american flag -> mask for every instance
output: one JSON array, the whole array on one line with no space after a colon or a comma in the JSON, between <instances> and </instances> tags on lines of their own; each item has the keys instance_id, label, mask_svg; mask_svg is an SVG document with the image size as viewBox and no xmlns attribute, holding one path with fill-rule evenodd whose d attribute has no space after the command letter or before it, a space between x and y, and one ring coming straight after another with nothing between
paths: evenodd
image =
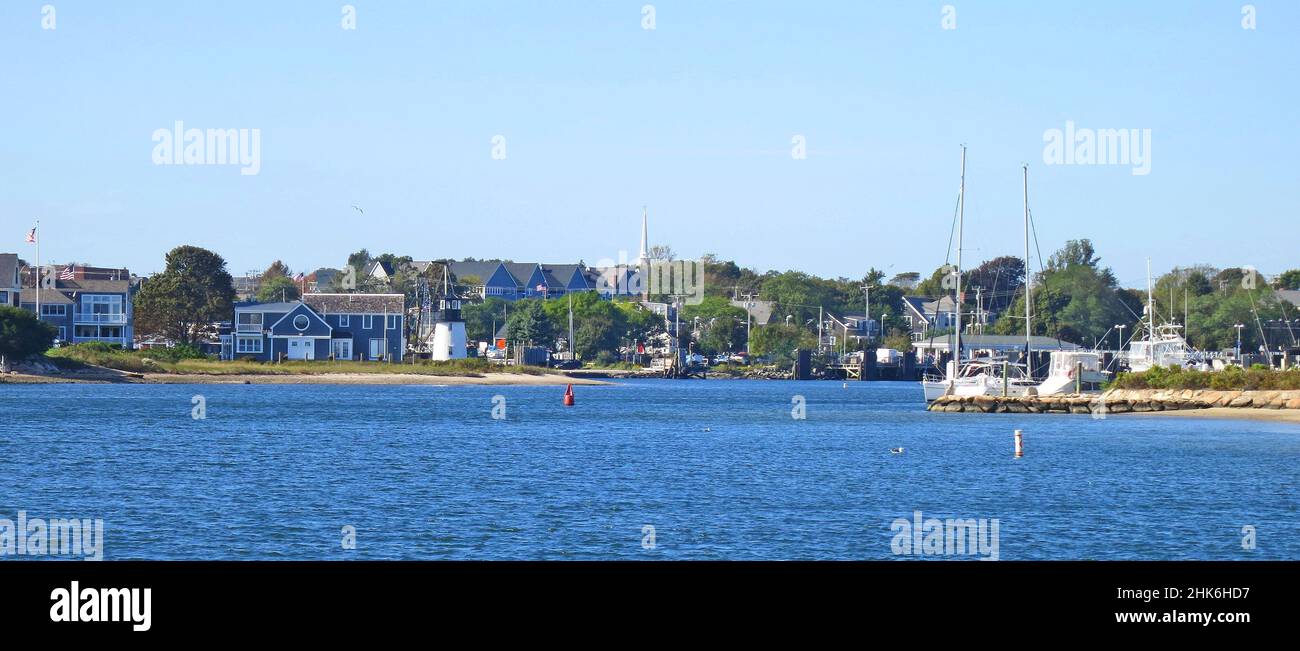
<instances>
[{"instance_id":1,"label":"american flag","mask_svg":"<svg viewBox=\"0 0 1300 651\"><path fill-rule=\"evenodd\" d=\"M69 265L60 272L59 279L62 280L71 280L75 278L74 270L72 265Z\"/></svg>"},{"instance_id":2,"label":"american flag","mask_svg":"<svg viewBox=\"0 0 1300 651\"><path fill-rule=\"evenodd\" d=\"M26 237L27 243L36 243L36 227L33 227L29 232Z\"/></svg>"}]
</instances>

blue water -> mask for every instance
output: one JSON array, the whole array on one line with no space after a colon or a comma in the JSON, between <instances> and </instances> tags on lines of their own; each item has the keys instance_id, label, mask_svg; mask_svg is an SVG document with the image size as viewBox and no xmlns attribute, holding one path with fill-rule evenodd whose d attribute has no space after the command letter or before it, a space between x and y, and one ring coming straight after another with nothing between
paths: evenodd
<instances>
[{"instance_id":1,"label":"blue water","mask_svg":"<svg viewBox=\"0 0 1300 651\"><path fill-rule=\"evenodd\" d=\"M891 522L922 510L924 517L998 519L1000 559L1300 559L1300 425L1140 416L931 414L920 407L920 388L914 383L647 380L576 388L577 407L564 408L559 387L239 385L0 385L0 517L103 518L107 559L893 559ZM1024 428L1026 457L1014 459L1012 430ZM207 419L190 418L194 395L205 396ZM1241 549L1244 525L1256 527L1257 549ZM795 394L806 398L806 420L790 417ZM356 527L356 549L342 549L342 527ZM491 418L494 395L505 397L505 420ZM654 526L654 548L644 548L643 525Z\"/></svg>"}]
</instances>

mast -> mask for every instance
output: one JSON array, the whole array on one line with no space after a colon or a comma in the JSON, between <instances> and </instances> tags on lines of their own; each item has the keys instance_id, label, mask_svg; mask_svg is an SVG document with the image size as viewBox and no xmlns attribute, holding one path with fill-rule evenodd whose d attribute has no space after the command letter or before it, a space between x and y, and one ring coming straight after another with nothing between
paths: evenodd
<instances>
[{"instance_id":1,"label":"mast","mask_svg":"<svg viewBox=\"0 0 1300 651\"><path fill-rule=\"evenodd\" d=\"M1031 357L1031 309L1032 287L1032 274L1030 268L1030 220L1028 203L1027 174L1027 164L1023 164L1024 198L1025 255L1024 260L1025 268L1025 359L1027 376L1032 378L1033 372Z\"/></svg>"},{"instance_id":2,"label":"mast","mask_svg":"<svg viewBox=\"0 0 1300 651\"><path fill-rule=\"evenodd\" d=\"M1147 263L1148 303L1148 307L1147 311L1149 332L1148 337L1150 344L1148 347L1148 355L1153 365L1155 361L1155 350L1154 346L1156 339L1154 325L1154 308L1153 287L1151 277L1151 262L1149 257Z\"/></svg>"},{"instance_id":3,"label":"mast","mask_svg":"<svg viewBox=\"0 0 1300 651\"><path fill-rule=\"evenodd\" d=\"M35 300L36 316L38 323L42 322L41 306L42 272L40 264L39 245L40 233L38 232L39 226L39 220L37 220L33 230L35 250L35 262L36 266L35 271Z\"/></svg>"},{"instance_id":4,"label":"mast","mask_svg":"<svg viewBox=\"0 0 1300 651\"><path fill-rule=\"evenodd\" d=\"M961 173L959 191L959 201L956 266L955 307L956 318L954 338L954 374L949 380L955 379L956 370L960 363L961 358L962 308L962 289L961 285L964 214L964 195L966 156L966 146L962 144Z\"/></svg>"}]
</instances>

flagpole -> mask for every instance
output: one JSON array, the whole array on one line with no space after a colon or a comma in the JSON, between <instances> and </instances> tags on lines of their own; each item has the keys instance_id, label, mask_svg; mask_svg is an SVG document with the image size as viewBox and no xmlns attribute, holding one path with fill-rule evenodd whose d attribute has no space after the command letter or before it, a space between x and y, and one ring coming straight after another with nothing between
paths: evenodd
<instances>
[{"instance_id":1,"label":"flagpole","mask_svg":"<svg viewBox=\"0 0 1300 651\"><path fill-rule=\"evenodd\" d=\"M36 315L38 322L42 322L41 307L41 274L39 250L39 241L40 237L39 230L39 220L37 220L33 231L34 236L36 273L35 278L36 282L35 295L36 295L35 306Z\"/></svg>"}]
</instances>

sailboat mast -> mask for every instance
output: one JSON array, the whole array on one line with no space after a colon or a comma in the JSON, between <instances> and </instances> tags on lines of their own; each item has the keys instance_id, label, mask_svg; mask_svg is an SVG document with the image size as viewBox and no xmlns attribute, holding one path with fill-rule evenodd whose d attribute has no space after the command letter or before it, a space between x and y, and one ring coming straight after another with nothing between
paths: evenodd
<instances>
[{"instance_id":1,"label":"sailboat mast","mask_svg":"<svg viewBox=\"0 0 1300 651\"><path fill-rule=\"evenodd\" d=\"M954 354L953 361L959 366L961 359L962 306L962 259L964 216L964 198L966 155L966 147L963 143L962 148L959 194L958 226L956 260L955 310L956 318L955 325Z\"/></svg>"},{"instance_id":2,"label":"sailboat mast","mask_svg":"<svg viewBox=\"0 0 1300 651\"><path fill-rule=\"evenodd\" d=\"M1032 273L1030 269L1030 222L1028 202L1027 169L1027 164L1023 165L1024 189L1024 237L1025 255L1024 259L1025 273L1025 359L1027 376L1033 378L1033 367L1031 359L1031 310L1032 288Z\"/></svg>"},{"instance_id":3,"label":"sailboat mast","mask_svg":"<svg viewBox=\"0 0 1300 651\"><path fill-rule=\"evenodd\" d=\"M1151 276L1151 262L1149 257L1147 263L1148 303L1147 311L1149 332L1148 339L1150 343L1147 348L1147 354L1152 364L1154 364L1155 358L1155 351L1154 346L1156 339L1154 325L1154 307L1153 288Z\"/></svg>"}]
</instances>

